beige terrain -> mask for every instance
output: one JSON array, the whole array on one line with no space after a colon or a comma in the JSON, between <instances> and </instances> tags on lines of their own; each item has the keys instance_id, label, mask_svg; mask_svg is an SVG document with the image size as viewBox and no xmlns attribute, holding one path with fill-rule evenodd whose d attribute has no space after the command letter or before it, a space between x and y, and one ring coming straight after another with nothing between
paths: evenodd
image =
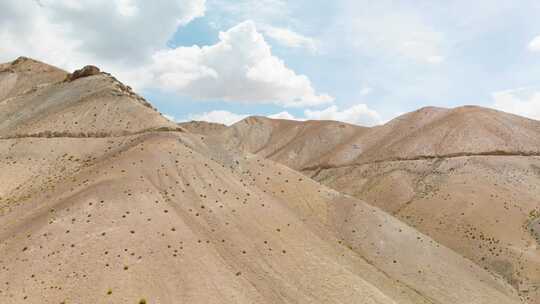
<instances>
[{"instance_id":1,"label":"beige terrain","mask_svg":"<svg viewBox=\"0 0 540 304\"><path fill-rule=\"evenodd\" d=\"M159 128L179 128L174 124L161 115L156 115L155 109L141 97L135 94L129 87L124 85L108 74L102 73L69 81L68 73L25 57L18 59L9 65L0 65L0 137L15 137L21 135L32 135L55 132L59 134L63 133L78 134L82 136L96 136L119 135Z\"/></svg>"},{"instance_id":2,"label":"beige terrain","mask_svg":"<svg viewBox=\"0 0 540 304\"><path fill-rule=\"evenodd\" d=\"M444 221L445 225L497 219L501 223L492 227L502 251L500 259L514 268L516 260L524 263L511 276L521 282L535 282L533 233L526 232L526 219L516 227L514 222L533 205L539 171L531 169L534 156L500 156L474 161L470 158L422 159L422 163L402 169L407 180L396 176L396 186L382 179L392 177L391 162L382 161L361 165L320 166L336 162L337 152L346 154L346 143L358 141L372 130L335 122L302 123L265 120L273 129L211 126L200 123L177 126L156 112L147 102L108 74L93 71L79 78L31 59L23 58L0 66L0 269L0 303L414 303L522 303L515 284L489 260L481 263L469 251L472 237L480 238L480 227L491 227L487 221L470 228L469 237L439 233L431 217L418 224L418 217L407 217L405 212L419 216L431 210L430 217L441 214L441 220L455 216L454 221ZM501 197L484 198L485 190L472 187L489 186L493 195L509 195L504 208L497 210ZM293 158L289 146L304 167L298 168L271 155ZM457 189L441 206L427 206L448 191ZM371 202L389 213L352 196L379 199L388 203ZM222 139L238 140L245 151L241 152ZM530 195L530 201L520 202L515 189L527 190L520 195ZM400 213L387 207L393 204L405 206ZM412 194L408 202L400 202L407 190ZM481 241L495 242L491 235L484 234ZM470 206L471 189L479 198ZM330 188L304 175L312 174ZM437 191L429 189L430 182L441 186ZM266 134L266 138L250 138L250 134ZM487 211L480 209L490 202L495 205ZM483 179L470 181L468 173ZM529 230L539 232L531 220ZM495 183L505 191L494 192ZM279 151L271 149L268 144L279 146ZM353 196L332 189L341 188ZM521 251L519 260L511 257ZM277 162L304 171L299 172ZM435 171L431 162L439 162ZM377 172L376 164L385 167ZM407 165L407 160L394 163ZM390 202L393 194L398 200Z\"/></svg>"},{"instance_id":3,"label":"beige terrain","mask_svg":"<svg viewBox=\"0 0 540 304\"><path fill-rule=\"evenodd\" d=\"M371 128L356 127L337 122L296 122L256 117L247 118L218 133L214 140L221 141L231 149L235 146L286 165L336 190L363 200L386 211L494 274L502 277L531 303L540 303L540 122L509 114L479 107L467 106L454 109L428 107L399 117L384 125Z\"/></svg>"}]
</instances>

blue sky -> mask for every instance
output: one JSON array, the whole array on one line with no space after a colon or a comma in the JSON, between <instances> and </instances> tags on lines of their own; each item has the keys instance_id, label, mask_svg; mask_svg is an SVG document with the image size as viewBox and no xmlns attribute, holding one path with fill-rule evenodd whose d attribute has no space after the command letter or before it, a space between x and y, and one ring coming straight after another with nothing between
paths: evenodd
<instances>
[{"instance_id":1,"label":"blue sky","mask_svg":"<svg viewBox=\"0 0 540 304\"><path fill-rule=\"evenodd\" d=\"M7 61L19 55L31 56L70 70L85 64L95 64L133 86L163 113L179 121L197 119L231 123L248 115L261 115L293 119L334 119L365 125L382 123L400 114L425 106L453 107L468 104L475 104L540 119L540 32L540 2L531 0L513 1L493 0L461 1L391 1L343 0L339 1L225 0L164 0L157 4L140 0L84 0L75 2L64 0L21 1L9 0L0 3L0 39L9 42L0 46L0 59Z\"/></svg>"}]
</instances>

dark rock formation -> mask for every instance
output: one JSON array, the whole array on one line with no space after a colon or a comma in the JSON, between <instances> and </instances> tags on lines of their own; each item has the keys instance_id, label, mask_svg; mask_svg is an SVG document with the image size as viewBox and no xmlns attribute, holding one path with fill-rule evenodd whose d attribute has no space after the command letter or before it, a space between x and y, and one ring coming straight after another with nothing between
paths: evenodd
<instances>
[{"instance_id":1,"label":"dark rock formation","mask_svg":"<svg viewBox=\"0 0 540 304\"><path fill-rule=\"evenodd\" d=\"M72 73L68 75L66 81L70 82L75 80L81 78L87 77L100 74L101 72L99 68L95 66L91 65L87 65L81 69L77 70Z\"/></svg>"}]
</instances>

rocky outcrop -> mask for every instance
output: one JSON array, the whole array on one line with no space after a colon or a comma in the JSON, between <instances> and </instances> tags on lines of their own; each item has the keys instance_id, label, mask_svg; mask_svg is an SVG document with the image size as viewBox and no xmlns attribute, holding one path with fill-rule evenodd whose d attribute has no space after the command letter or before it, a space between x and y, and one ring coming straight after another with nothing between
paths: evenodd
<instances>
[{"instance_id":1,"label":"rocky outcrop","mask_svg":"<svg viewBox=\"0 0 540 304\"><path fill-rule=\"evenodd\" d=\"M69 82L82 78L97 75L101 73L100 69L97 67L92 65L88 65L80 69L75 71L67 76L66 81Z\"/></svg>"}]
</instances>

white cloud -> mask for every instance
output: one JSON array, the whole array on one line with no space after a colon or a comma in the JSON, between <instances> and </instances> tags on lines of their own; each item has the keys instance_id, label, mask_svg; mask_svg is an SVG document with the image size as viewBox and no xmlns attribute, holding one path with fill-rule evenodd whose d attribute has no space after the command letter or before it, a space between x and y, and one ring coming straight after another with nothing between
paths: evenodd
<instances>
[{"instance_id":1,"label":"white cloud","mask_svg":"<svg viewBox=\"0 0 540 304\"><path fill-rule=\"evenodd\" d=\"M175 122L176 120L176 118L172 115L167 114L163 114L164 117L171 121Z\"/></svg>"},{"instance_id":2,"label":"white cloud","mask_svg":"<svg viewBox=\"0 0 540 304\"><path fill-rule=\"evenodd\" d=\"M358 104L348 108L340 111L337 106L331 106L325 109L319 111L307 110L304 112L306 119L327 120L334 120L339 121L365 126L371 126L379 124L383 121L380 116L375 110L371 109L365 104Z\"/></svg>"},{"instance_id":3,"label":"white cloud","mask_svg":"<svg viewBox=\"0 0 540 304\"><path fill-rule=\"evenodd\" d=\"M22 55L33 57L71 70L89 63L99 65L109 70L143 63L157 50L163 48L179 25L183 25L205 13L205 0L169 0L154 2L139 0L82 0L78 1L62 0L41 0L39 1L0 1L0 8L0 61L11 60Z\"/></svg>"},{"instance_id":4,"label":"white cloud","mask_svg":"<svg viewBox=\"0 0 540 304\"><path fill-rule=\"evenodd\" d=\"M416 9L412 6L403 5L392 1L348 1L344 3L341 17L332 30L333 36L337 31L342 34L337 37L328 37L332 39L344 39L351 46L361 53L369 56L386 57L396 59L401 58L419 63L438 64L444 60L444 49L446 42L444 34L440 31L432 27L422 14L422 10Z\"/></svg>"},{"instance_id":5,"label":"white cloud","mask_svg":"<svg viewBox=\"0 0 540 304\"><path fill-rule=\"evenodd\" d=\"M204 121L224 124L227 125L231 125L235 123L252 115L246 114L234 113L229 111L223 110L216 110L197 114L192 114L188 115L184 121ZM273 119L301 120L305 120L303 119L294 117L294 116L286 111L283 111L278 113L266 116Z\"/></svg>"},{"instance_id":6,"label":"white cloud","mask_svg":"<svg viewBox=\"0 0 540 304\"><path fill-rule=\"evenodd\" d=\"M499 110L527 117L533 119L540 120L540 90L536 90L535 88L521 88L517 89L496 92L492 94L494 100L493 107Z\"/></svg>"},{"instance_id":7,"label":"white cloud","mask_svg":"<svg viewBox=\"0 0 540 304\"><path fill-rule=\"evenodd\" d=\"M270 115L267 117L274 119L278 119L295 120L302 120L304 119L297 118L293 116L293 115L286 111L283 111L278 113Z\"/></svg>"},{"instance_id":8,"label":"white cloud","mask_svg":"<svg viewBox=\"0 0 540 304\"><path fill-rule=\"evenodd\" d=\"M372 92L372 88L370 87L363 87L360 91L360 95L362 96L366 96L370 94Z\"/></svg>"},{"instance_id":9,"label":"white cloud","mask_svg":"<svg viewBox=\"0 0 540 304\"><path fill-rule=\"evenodd\" d=\"M155 2L140 0L49 0L29 1L0 1L0 62L12 60L21 55L32 57L71 71L87 64L93 64L110 73L139 90L146 88L156 88L167 89L199 99L208 99L262 103L274 103L286 106L315 105L332 102L331 96L316 93L310 81L306 76L297 74L286 66L282 60L272 55L270 47L251 21L244 22L219 35L220 41L213 46L167 48L167 42L179 27L206 13L206 0L167 0Z\"/></svg>"},{"instance_id":10,"label":"white cloud","mask_svg":"<svg viewBox=\"0 0 540 304\"><path fill-rule=\"evenodd\" d=\"M537 36L532 40L531 41L528 45L528 49L531 51L536 52L540 52L540 35L538 36Z\"/></svg>"},{"instance_id":11,"label":"white cloud","mask_svg":"<svg viewBox=\"0 0 540 304\"><path fill-rule=\"evenodd\" d=\"M282 119L303 121L308 120L331 120L345 122L365 126L371 126L383 123L383 121L380 116L376 111L371 109L365 104L358 104L349 108L339 111L335 105L319 111L305 110L303 117L298 117L286 111L281 112L269 115L266 116L273 119ZM221 123L228 125L233 124L251 115L249 114L240 114L222 110L218 111L214 111L197 114L189 114L187 120L198 120Z\"/></svg>"},{"instance_id":12,"label":"white cloud","mask_svg":"<svg viewBox=\"0 0 540 304\"><path fill-rule=\"evenodd\" d=\"M222 17L220 21L229 20L229 23L236 24L247 19L253 20L259 24L273 24L280 21L290 21L290 6L291 2L286 0L235 0L232 6L230 0L208 0L209 10L221 12Z\"/></svg>"},{"instance_id":13,"label":"white cloud","mask_svg":"<svg viewBox=\"0 0 540 304\"><path fill-rule=\"evenodd\" d=\"M293 48L304 48L309 50L314 53L318 51L317 41L314 39L300 34L289 29L270 26L263 26L262 30L264 34L273 39L279 43L285 46Z\"/></svg>"},{"instance_id":14,"label":"white cloud","mask_svg":"<svg viewBox=\"0 0 540 304\"><path fill-rule=\"evenodd\" d=\"M217 110L198 114L189 114L187 121L192 121L190 120L199 121L204 121L217 123L221 123L227 125L231 125L249 116L250 115L244 114L238 114L227 111L221 110Z\"/></svg>"},{"instance_id":15,"label":"white cloud","mask_svg":"<svg viewBox=\"0 0 540 304\"><path fill-rule=\"evenodd\" d=\"M128 17L134 17L138 15L139 11L139 7L134 3L133 4L133 0L117 0L116 5L117 3L118 10L121 15Z\"/></svg>"},{"instance_id":16,"label":"white cloud","mask_svg":"<svg viewBox=\"0 0 540 304\"><path fill-rule=\"evenodd\" d=\"M239 24L228 30L219 34L219 42L214 45L201 47L197 46L187 47L179 47L175 49L158 51L153 57L153 63L148 69L150 80L154 86L188 95L197 99L235 101L242 101L248 103L272 103L287 107L311 106L333 102L333 98L325 94L316 93L309 79L304 75L299 75L285 65L283 61L272 55L270 47L256 28L254 22L248 20Z\"/></svg>"},{"instance_id":17,"label":"white cloud","mask_svg":"<svg viewBox=\"0 0 540 304\"><path fill-rule=\"evenodd\" d=\"M442 56L431 56L427 58L427 62L431 63L432 64L439 64L443 62L444 62L445 58Z\"/></svg>"}]
</instances>

